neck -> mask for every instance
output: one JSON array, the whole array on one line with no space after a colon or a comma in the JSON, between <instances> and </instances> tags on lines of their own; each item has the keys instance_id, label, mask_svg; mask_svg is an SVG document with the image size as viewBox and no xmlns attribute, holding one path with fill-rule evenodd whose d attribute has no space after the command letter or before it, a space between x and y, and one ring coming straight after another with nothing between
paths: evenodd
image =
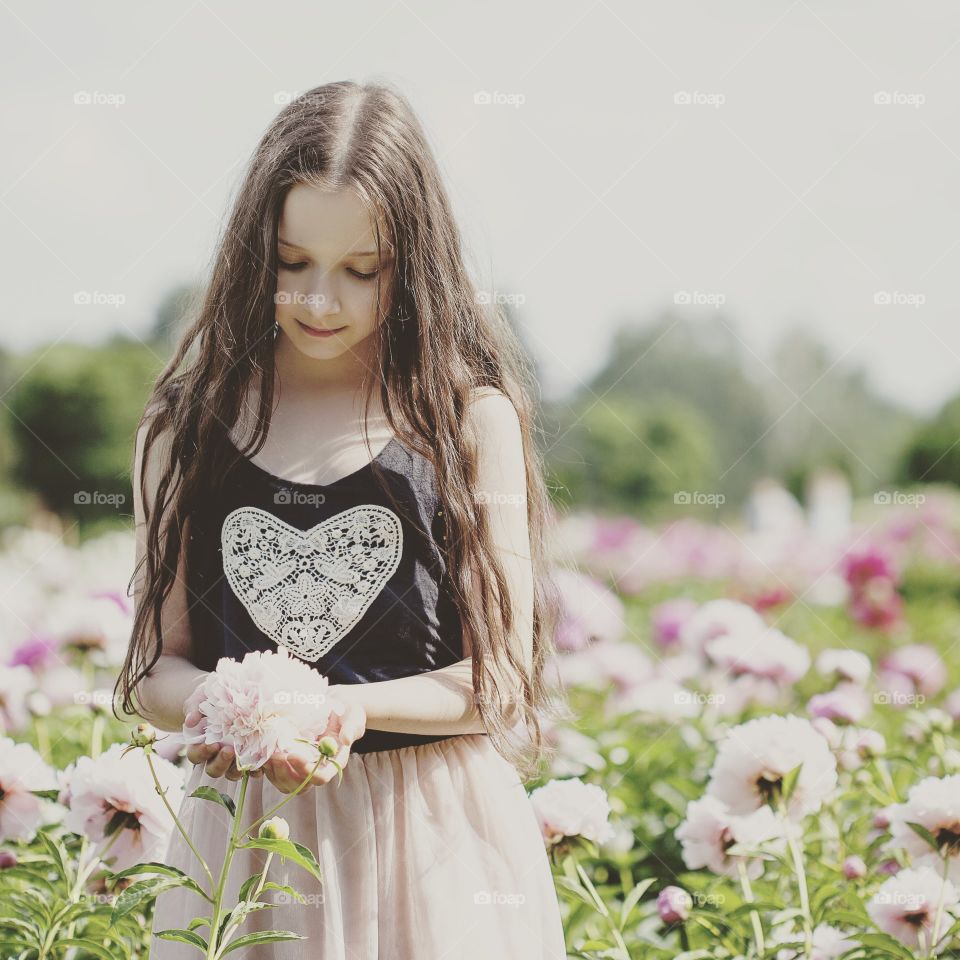
<instances>
[{"instance_id":1,"label":"neck","mask_svg":"<svg viewBox=\"0 0 960 960\"><path fill-rule=\"evenodd\" d=\"M277 376L282 385L292 390L359 389L365 375L376 376L377 364L376 342L373 333L339 356L329 359L318 359L307 356L297 349L282 330L276 337L274 349L274 359Z\"/></svg>"}]
</instances>

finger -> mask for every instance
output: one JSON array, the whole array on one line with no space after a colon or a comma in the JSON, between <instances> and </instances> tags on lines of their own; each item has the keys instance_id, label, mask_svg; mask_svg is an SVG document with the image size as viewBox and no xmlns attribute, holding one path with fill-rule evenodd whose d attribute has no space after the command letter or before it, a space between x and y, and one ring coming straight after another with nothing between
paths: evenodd
<instances>
[{"instance_id":1,"label":"finger","mask_svg":"<svg viewBox=\"0 0 960 960\"><path fill-rule=\"evenodd\" d=\"M366 723L366 714L361 706L354 704L350 704L341 719L339 738L341 743L349 745L362 736L365 731Z\"/></svg>"},{"instance_id":2,"label":"finger","mask_svg":"<svg viewBox=\"0 0 960 960\"><path fill-rule=\"evenodd\" d=\"M227 772L234 758L234 753L231 747L225 746L219 750L217 755L207 762L206 769L208 774L212 777L221 777Z\"/></svg>"},{"instance_id":3,"label":"finger","mask_svg":"<svg viewBox=\"0 0 960 960\"><path fill-rule=\"evenodd\" d=\"M214 756L219 749L219 744L196 743L189 746L187 756L190 761L196 764L202 764Z\"/></svg>"},{"instance_id":4,"label":"finger","mask_svg":"<svg viewBox=\"0 0 960 960\"><path fill-rule=\"evenodd\" d=\"M348 761L350 754L350 750L349 746L342 746L334 758L328 759L318 768L313 777L312 782L318 785L322 785L330 782L338 775L339 771Z\"/></svg>"}]
</instances>

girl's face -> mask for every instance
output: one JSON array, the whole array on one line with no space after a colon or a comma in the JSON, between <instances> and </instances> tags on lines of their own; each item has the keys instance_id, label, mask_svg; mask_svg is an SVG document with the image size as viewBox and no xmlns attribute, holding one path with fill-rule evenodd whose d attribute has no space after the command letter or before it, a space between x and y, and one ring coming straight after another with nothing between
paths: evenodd
<instances>
[{"instance_id":1,"label":"girl's face","mask_svg":"<svg viewBox=\"0 0 960 960\"><path fill-rule=\"evenodd\" d=\"M298 184L288 190L278 229L278 275L275 317L282 333L302 354L315 359L332 359L353 350L372 334L389 309L392 255L382 236L383 254L378 261L373 224L358 195L351 188L330 192L314 185ZM381 283L381 311L377 316L377 282Z\"/></svg>"}]
</instances>

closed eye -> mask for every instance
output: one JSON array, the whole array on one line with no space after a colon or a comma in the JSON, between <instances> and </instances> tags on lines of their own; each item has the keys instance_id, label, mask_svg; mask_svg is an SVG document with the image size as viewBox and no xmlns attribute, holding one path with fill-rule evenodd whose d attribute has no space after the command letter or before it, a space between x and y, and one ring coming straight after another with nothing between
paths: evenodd
<instances>
[{"instance_id":1,"label":"closed eye","mask_svg":"<svg viewBox=\"0 0 960 960\"><path fill-rule=\"evenodd\" d=\"M371 280L379 273L378 269L368 273L357 271L348 267L348 272L355 277L360 280L366 281ZM292 272L296 272L301 270L307 266L306 262L290 263L281 260L279 263L279 268L288 270Z\"/></svg>"}]
</instances>

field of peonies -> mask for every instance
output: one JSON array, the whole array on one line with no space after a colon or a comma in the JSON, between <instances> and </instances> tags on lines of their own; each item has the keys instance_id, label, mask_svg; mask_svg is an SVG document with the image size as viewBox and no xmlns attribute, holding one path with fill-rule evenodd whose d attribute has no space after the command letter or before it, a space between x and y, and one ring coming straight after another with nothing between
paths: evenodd
<instances>
[{"instance_id":1,"label":"field of peonies","mask_svg":"<svg viewBox=\"0 0 960 960\"><path fill-rule=\"evenodd\" d=\"M566 606L550 676L568 699L573 719L547 730L556 753L542 780L528 785L563 902L569 956L592 958L855 958L960 956L960 681L960 497L932 489L906 503L857 504L855 524L797 516L771 496L753 504L748 530L684 519L652 529L633 520L570 515L557 524L556 574ZM197 898L197 921L165 936L195 945L199 957L240 956L254 943L299 937L297 931L249 931L249 918L269 906L269 893L299 894L270 880L271 859L289 859L319 879L314 853L290 836L280 808L268 812L246 835L238 828L244 785L275 749L299 745L320 766L337 763L336 744L324 734L323 678L282 652L223 662L193 697L190 726L177 736L119 723L111 714L113 684L133 619L126 588L133 565L133 536L119 532L73 547L44 532L9 531L0 548L0 638L0 956L26 960L147 957L154 901L176 886L190 886ZM224 862L206 865L207 885L199 885L160 861L183 804L220 803L235 826L224 833ZM185 744L232 738L245 769L237 804L207 786L186 797ZM237 903L222 896L233 852L244 845L266 851L265 869L245 880ZM248 736L255 715L261 733Z\"/></svg>"}]
</instances>

